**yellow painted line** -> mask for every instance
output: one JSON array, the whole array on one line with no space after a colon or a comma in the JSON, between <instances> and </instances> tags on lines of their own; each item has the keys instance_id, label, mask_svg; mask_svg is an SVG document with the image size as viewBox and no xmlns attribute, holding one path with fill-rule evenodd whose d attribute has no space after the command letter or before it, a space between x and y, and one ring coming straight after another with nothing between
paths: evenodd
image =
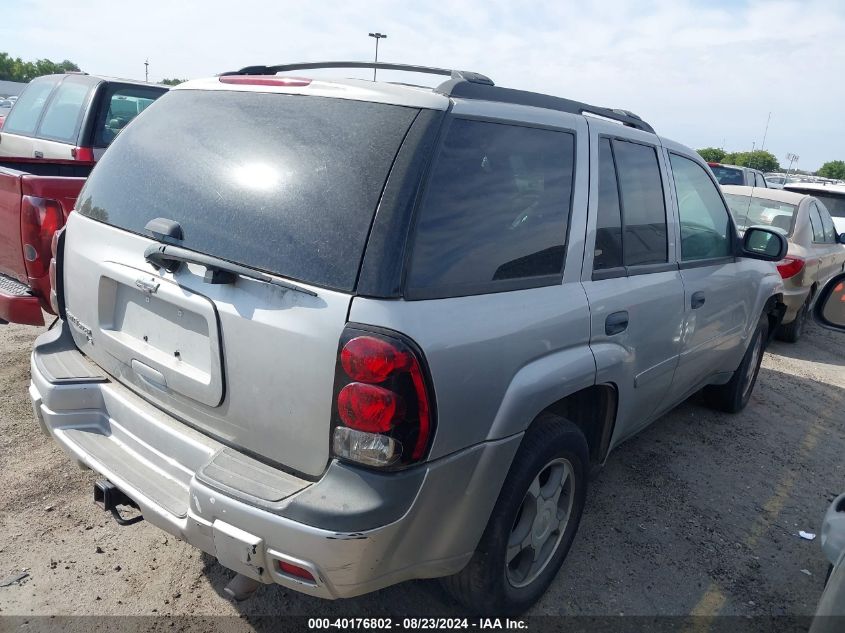
<instances>
[{"instance_id":1,"label":"yellow painted line","mask_svg":"<svg viewBox=\"0 0 845 633\"><path fill-rule=\"evenodd\" d=\"M793 470L788 470L778 483L773 494L763 506L763 510L750 530L748 535L744 541L749 548L753 548L759 539L771 526L775 522L782 511L795 485L795 476ZM694 606L690 614L696 618L684 629L684 633L708 633L713 618L717 616L726 602L726 598L716 583L711 583L705 591L698 603ZM804 462L817 444L822 430L821 421L817 420L810 427L799 445L798 458ZM838 405L841 395L834 404Z\"/></svg>"}]
</instances>

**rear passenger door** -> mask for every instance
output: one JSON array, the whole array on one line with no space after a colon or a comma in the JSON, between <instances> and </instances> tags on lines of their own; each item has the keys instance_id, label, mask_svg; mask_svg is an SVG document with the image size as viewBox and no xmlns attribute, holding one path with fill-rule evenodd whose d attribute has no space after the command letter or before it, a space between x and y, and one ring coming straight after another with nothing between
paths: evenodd
<instances>
[{"instance_id":1,"label":"rear passenger door","mask_svg":"<svg viewBox=\"0 0 845 633\"><path fill-rule=\"evenodd\" d=\"M824 254L824 259L821 265L820 275L821 281L825 281L842 270L843 262L845 259L845 247L837 243L837 238L835 226L825 206L819 201L815 201L814 204L817 208L822 223L826 248Z\"/></svg>"},{"instance_id":2,"label":"rear passenger door","mask_svg":"<svg viewBox=\"0 0 845 633\"><path fill-rule=\"evenodd\" d=\"M582 280L590 304L591 330L590 343L597 363L597 382L615 384L619 394L618 412L613 444L617 443L652 420L664 406L678 360L683 319L683 286L675 259L672 220L662 176L662 153L655 136L634 130L620 130L618 126L588 118L591 131L591 178L587 243Z\"/></svg>"},{"instance_id":3,"label":"rear passenger door","mask_svg":"<svg viewBox=\"0 0 845 633\"><path fill-rule=\"evenodd\" d=\"M734 257L736 228L716 183L705 166L692 158L673 151L667 151L673 182L673 196L678 215L678 238L680 268L684 289L684 308L683 347L672 391L672 399L678 402L698 389L715 374L734 371L741 360L747 328L755 323L751 314L757 294L758 274L744 268L758 266L757 262Z\"/></svg>"}]
</instances>

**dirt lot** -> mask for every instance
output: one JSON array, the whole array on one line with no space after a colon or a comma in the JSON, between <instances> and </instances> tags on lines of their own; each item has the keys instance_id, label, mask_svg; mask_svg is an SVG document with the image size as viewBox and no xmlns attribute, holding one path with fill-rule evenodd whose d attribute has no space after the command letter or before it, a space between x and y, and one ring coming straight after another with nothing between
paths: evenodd
<instances>
[{"instance_id":1,"label":"dirt lot","mask_svg":"<svg viewBox=\"0 0 845 633\"><path fill-rule=\"evenodd\" d=\"M828 502L845 487L845 336L813 328L797 346L777 342L766 355L751 405L738 417L714 413L693 398L617 450L591 486L585 515L571 553L550 591L534 609L535 614L672 614L801 615L813 613L827 568L818 542L799 539L800 529L817 533ZM0 615L65 614L289 614L371 616L387 612L457 613L435 582L409 582L360 599L329 603L271 586L260 589L251 600L234 605L221 596L230 573L199 552L145 523L121 528L91 502L92 473L79 471L51 441L42 436L33 420L28 397L29 353L37 329L2 325L0 329L0 455L4 479L0 495L0 577L25 569L29 575L22 583L0 588Z\"/></svg>"}]
</instances>

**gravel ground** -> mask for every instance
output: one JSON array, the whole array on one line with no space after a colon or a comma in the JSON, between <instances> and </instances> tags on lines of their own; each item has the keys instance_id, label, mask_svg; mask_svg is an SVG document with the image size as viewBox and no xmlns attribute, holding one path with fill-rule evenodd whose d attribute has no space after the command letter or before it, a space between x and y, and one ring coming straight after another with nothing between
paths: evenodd
<instances>
[{"instance_id":1,"label":"gravel ground","mask_svg":"<svg viewBox=\"0 0 845 633\"><path fill-rule=\"evenodd\" d=\"M693 398L617 449L591 486L585 514L571 553L550 590L532 612L536 614L631 615L811 615L821 592L827 567L818 542L799 539L799 529L817 533L828 502L844 488L845 411L845 336L812 326L798 345L775 343L767 353L751 403L741 415L731 416L711 411ZM42 436L33 420L28 396L29 352L38 328L1 326L0 333L0 452L4 483L0 492L0 579L24 569L29 575L20 583L0 588L0 615L162 614L227 615L290 614L330 616L370 616L387 613L460 614L435 582L410 582L353 600L326 602L273 586L263 587L248 601L233 605L221 593L232 574L207 556L145 523L122 528L91 502L94 474L78 470L53 442Z\"/></svg>"}]
</instances>

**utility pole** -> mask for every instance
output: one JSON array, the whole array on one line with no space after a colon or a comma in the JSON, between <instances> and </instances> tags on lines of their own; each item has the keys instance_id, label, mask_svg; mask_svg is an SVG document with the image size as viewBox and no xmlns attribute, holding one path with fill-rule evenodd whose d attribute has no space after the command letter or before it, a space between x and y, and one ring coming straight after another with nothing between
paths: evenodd
<instances>
[{"instance_id":1,"label":"utility pole","mask_svg":"<svg viewBox=\"0 0 845 633\"><path fill-rule=\"evenodd\" d=\"M388 35L377 32L371 32L368 36L375 38L375 62L378 63L378 51L379 39L387 38ZM373 81L376 81L377 68L374 67L373 72Z\"/></svg>"},{"instance_id":2,"label":"utility pole","mask_svg":"<svg viewBox=\"0 0 845 633\"><path fill-rule=\"evenodd\" d=\"M148 72L149 62L148 58L147 58L144 63L145 67L145 82L147 82L149 81L148 76L149 78Z\"/></svg>"},{"instance_id":3,"label":"utility pole","mask_svg":"<svg viewBox=\"0 0 845 633\"><path fill-rule=\"evenodd\" d=\"M772 112L769 112L762 142L761 147L761 151L765 149L765 145L767 134L768 129L771 117Z\"/></svg>"}]
</instances>

